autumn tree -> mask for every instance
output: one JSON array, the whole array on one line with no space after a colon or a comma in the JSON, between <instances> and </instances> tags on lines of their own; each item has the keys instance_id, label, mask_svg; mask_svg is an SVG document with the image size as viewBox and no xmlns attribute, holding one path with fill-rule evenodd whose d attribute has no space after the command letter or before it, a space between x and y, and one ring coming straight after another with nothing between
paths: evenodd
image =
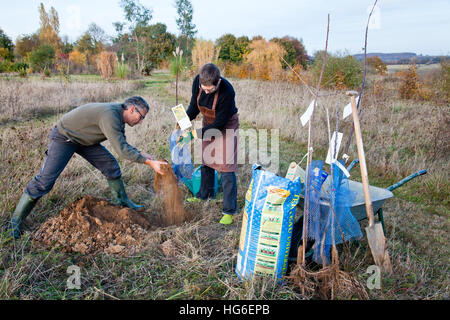
<instances>
[{"instance_id":1,"label":"autumn tree","mask_svg":"<svg viewBox=\"0 0 450 320\"><path fill-rule=\"evenodd\" d=\"M250 52L244 56L244 61L251 66L252 72L252 78L263 80L278 80L283 72L282 64L279 57L285 55L286 53L285 49L280 45L274 42L269 42L264 39L259 40L253 40L249 45Z\"/></svg>"},{"instance_id":2,"label":"autumn tree","mask_svg":"<svg viewBox=\"0 0 450 320\"><path fill-rule=\"evenodd\" d=\"M98 55L105 49L105 45L108 40L108 38L104 30L94 23L91 23L88 27L87 31L75 42L74 48L81 53L84 54L87 60L87 65L90 70L96 69L97 61Z\"/></svg>"},{"instance_id":3,"label":"autumn tree","mask_svg":"<svg viewBox=\"0 0 450 320\"><path fill-rule=\"evenodd\" d=\"M40 24L39 35L40 43L50 45L54 50L57 57L61 52L62 43L59 35L59 16L56 10L52 6L49 13L47 13L42 2L39 7L40 19Z\"/></svg>"},{"instance_id":4,"label":"autumn tree","mask_svg":"<svg viewBox=\"0 0 450 320\"><path fill-rule=\"evenodd\" d=\"M368 66L374 70L378 75L385 75L387 72L387 67L385 63L377 56L375 56L367 58L367 62Z\"/></svg>"},{"instance_id":5,"label":"autumn tree","mask_svg":"<svg viewBox=\"0 0 450 320\"><path fill-rule=\"evenodd\" d=\"M217 47L220 47L219 59L226 62L238 63L242 61L244 56L248 51L248 46L250 42L248 37L244 36L237 38L231 34L226 34L216 40Z\"/></svg>"},{"instance_id":6,"label":"autumn tree","mask_svg":"<svg viewBox=\"0 0 450 320\"><path fill-rule=\"evenodd\" d=\"M289 36L285 36L281 38L274 38L270 40L280 44L286 51L286 55L282 58L291 66L300 65L304 69L308 68L307 67L308 55L307 57L306 51L301 41L293 37ZM283 62L283 69L289 67Z\"/></svg>"},{"instance_id":7,"label":"autumn tree","mask_svg":"<svg viewBox=\"0 0 450 320\"><path fill-rule=\"evenodd\" d=\"M180 32L180 48L184 51L186 55L190 56L195 35L197 32L195 24L193 24L193 8L191 2L188 0L175 0L175 6L177 13L176 23Z\"/></svg>"},{"instance_id":8,"label":"autumn tree","mask_svg":"<svg viewBox=\"0 0 450 320\"><path fill-rule=\"evenodd\" d=\"M405 99L416 99L420 98L421 88L421 83L417 71L417 67L414 63L408 67L408 69L400 73L401 83L399 89L400 98Z\"/></svg>"},{"instance_id":9,"label":"autumn tree","mask_svg":"<svg viewBox=\"0 0 450 320\"><path fill-rule=\"evenodd\" d=\"M27 61L28 58L30 53L35 50L39 48L40 44L39 34L37 33L32 33L34 34L20 36L17 38L16 43L15 50L16 54L24 60Z\"/></svg>"},{"instance_id":10,"label":"autumn tree","mask_svg":"<svg viewBox=\"0 0 450 320\"><path fill-rule=\"evenodd\" d=\"M5 60L12 61L14 58L13 52L14 50L14 45L11 39L6 35L2 29L0 29L0 60Z\"/></svg>"},{"instance_id":11,"label":"autumn tree","mask_svg":"<svg viewBox=\"0 0 450 320\"><path fill-rule=\"evenodd\" d=\"M115 75L118 63L118 58L115 52L103 51L100 54L99 59L97 63L97 67L100 74L104 79L109 79L113 77Z\"/></svg>"},{"instance_id":12,"label":"autumn tree","mask_svg":"<svg viewBox=\"0 0 450 320\"><path fill-rule=\"evenodd\" d=\"M153 69L158 68L162 61L167 60L172 57L172 53L174 49L176 41L176 37L171 33L167 32L167 26L162 23L159 23L142 28L142 34L144 35L143 44L143 57L145 62L142 70L144 74L149 75Z\"/></svg>"},{"instance_id":13,"label":"autumn tree","mask_svg":"<svg viewBox=\"0 0 450 320\"><path fill-rule=\"evenodd\" d=\"M77 49L76 49L69 53L69 60L72 64L73 65L73 69L77 72L81 72L87 65L87 59L86 54L85 54L81 52Z\"/></svg>"},{"instance_id":14,"label":"autumn tree","mask_svg":"<svg viewBox=\"0 0 450 320\"><path fill-rule=\"evenodd\" d=\"M214 43L210 40L196 39L194 47L192 51L192 62L193 66L197 71L204 65L208 63L215 63L218 59L219 50L215 47Z\"/></svg>"},{"instance_id":15,"label":"autumn tree","mask_svg":"<svg viewBox=\"0 0 450 320\"><path fill-rule=\"evenodd\" d=\"M126 23L117 22L113 24L120 39L126 39L133 42L137 63L137 69L139 73L143 72L145 61L143 57L145 34L145 27L147 27L152 17L152 10L140 4L138 0L121 0L120 5L124 12ZM124 30L126 26L128 27L129 35L124 35Z\"/></svg>"}]
</instances>

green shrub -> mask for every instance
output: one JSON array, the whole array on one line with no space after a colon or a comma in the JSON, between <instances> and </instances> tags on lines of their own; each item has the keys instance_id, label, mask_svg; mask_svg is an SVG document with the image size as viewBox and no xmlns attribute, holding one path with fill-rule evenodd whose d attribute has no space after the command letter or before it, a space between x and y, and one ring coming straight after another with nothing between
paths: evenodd
<instances>
[{"instance_id":1,"label":"green shrub","mask_svg":"<svg viewBox=\"0 0 450 320\"><path fill-rule=\"evenodd\" d=\"M148 76L150 76L152 71L156 68L156 64L155 66L154 62L148 61L146 61L143 66L141 72L141 74Z\"/></svg>"},{"instance_id":2,"label":"green shrub","mask_svg":"<svg viewBox=\"0 0 450 320\"><path fill-rule=\"evenodd\" d=\"M126 79L128 75L128 66L124 63L119 63L116 70L116 77L120 79Z\"/></svg>"},{"instance_id":3,"label":"green shrub","mask_svg":"<svg viewBox=\"0 0 450 320\"><path fill-rule=\"evenodd\" d=\"M53 65L55 56L55 52L53 48L49 45L42 45L36 50L31 52L30 59L30 63L33 70L38 72L43 71L45 72L47 70Z\"/></svg>"},{"instance_id":4,"label":"green shrub","mask_svg":"<svg viewBox=\"0 0 450 320\"><path fill-rule=\"evenodd\" d=\"M50 77L51 76L51 72L50 69L46 68L45 68L43 72L44 76L46 77Z\"/></svg>"},{"instance_id":5,"label":"green shrub","mask_svg":"<svg viewBox=\"0 0 450 320\"><path fill-rule=\"evenodd\" d=\"M356 59L350 55L344 56L336 56L328 54L323 76L322 81L322 87L342 90L351 89L355 89L360 86L362 81L363 69L361 63ZM323 52L316 54L311 70L314 77L315 83L317 83L319 79L323 62Z\"/></svg>"},{"instance_id":6,"label":"green shrub","mask_svg":"<svg viewBox=\"0 0 450 320\"><path fill-rule=\"evenodd\" d=\"M3 73L14 72L14 63L8 60L3 60L5 61L0 62L0 73Z\"/></svg>"},{"instance_id":7,"label":"green shrub","mask_svg":"<svg viewBox=\"0 0 450 320\"><path fill-rule=\"evenodd\" d=\"M27 63L23 62L16 62L13 67L14 71L19 73L19 76L23 78L27 76L28 75L27 70L29 67L29 65Z\"/></svg>"},{"instance_id":8,"label":"green shrub","mask_svg":"<svg viewBox=\"0 0 450 320\"><path fill-rule=\"evenodd\" d=\"M179 75L183 74L188 68L186 57L182 56L181 59L179 66ZM170 60L169 64L169 68L170 72L174 75L176 75L177 71L177 67L176 58L174 57Z\"/></svg>"},{"instance_id":9,"label":"green shrub","mask_svg":"<svg viewBox=\"0 0 450 320\"><path fill-rule=\"evenodd\" d=\"M25 69L25 70L29 68L29 65L27 63L23 62L18 62L14 63L14 64L13 68L15 72L19 72L24 69Z\"/></svg>"}]
</instances>

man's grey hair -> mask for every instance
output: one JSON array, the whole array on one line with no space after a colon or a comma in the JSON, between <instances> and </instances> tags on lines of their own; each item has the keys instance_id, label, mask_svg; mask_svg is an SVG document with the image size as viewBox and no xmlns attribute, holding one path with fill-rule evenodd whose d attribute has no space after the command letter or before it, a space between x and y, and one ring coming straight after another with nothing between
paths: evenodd
<instances>
[{"instance_id":1,"label":"man's grey hair","mask_svg":"<svg viewBox=\"0 0 450 320\"><path fill-rule=\"evenodd\" d=\"M149 107L147 103L142 97L138 96L133 96L133 97L126 99L124 103L123 102L123 107L126 111L130 106L134 106L140 111L144 111L144 109L147 113L149 111Z\"/></svg>"},{"instance_id":2,"label":"man's grey hair","mask_svg":"<svg viewBox=\"0 0 450 320\"><path fill-rule=\"evenodd\" d=\"M212 85L216 86L217 85L220 78L220 70L215 64L209 63L203 66L200 71L199 76L200 85L210 86Z\"/></svg>"}]
</instances>

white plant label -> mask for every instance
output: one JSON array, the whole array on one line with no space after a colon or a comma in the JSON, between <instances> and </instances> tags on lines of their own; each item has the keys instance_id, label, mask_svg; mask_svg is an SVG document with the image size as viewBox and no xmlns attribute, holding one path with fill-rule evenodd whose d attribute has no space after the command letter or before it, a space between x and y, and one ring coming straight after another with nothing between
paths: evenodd
<instances>
[{"instance_id":1,"label":"white plant label","mask_svg":"<svg viewBox=\"0 0 450 320\"><path fill-rule=\"evenodd\" d=\"M330 165L333 161L337 159L339 152L343 136L343 133L342 133L335 131L333 134L328 151L328 153L325 162ZM336 145L336 154L334 154L335 148Z\"/></svg>"},{"instance_id":2,"label":"white plant label","mask_svg":"<svg viewBox=\"0 0 450 320\"><path fill-rule=\"evenodd\" d=\"M343 119L345 119L350 115L352 114L352 107L350 102L349 104L344 107L343 114ZM356 99L356 104L358 104L359 99L359 95Z\"/></svg>"},{"instance_id":3,"label":"white plant label","mask_svg":"<svg viewBox=\"0 0 450 320\"><path fill-rule=\"evenodd\" d=\"M180 127L183 131L191 127L192 125L188 116L182 104L180 104L172 108L172 111Z\"/></svg>"},{"instance_id":4,"label":"white plant label","mask_svg":"<svg viewBox=\"0 0 450 320\"><path fill-rule=\"evenodd\" d=\"M300 119L303 127L304 126L306 125L306 124L310 119L313 113L314 109L315 100L312 100L312 101L309 106L305 112L301 117Z\"/></svg>"}]
</instances>

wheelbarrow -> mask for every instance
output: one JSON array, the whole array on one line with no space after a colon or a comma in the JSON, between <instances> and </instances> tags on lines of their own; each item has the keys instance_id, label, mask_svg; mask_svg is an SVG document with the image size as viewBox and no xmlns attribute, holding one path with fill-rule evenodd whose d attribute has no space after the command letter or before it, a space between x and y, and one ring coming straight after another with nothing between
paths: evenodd
<instances>
[{"instance_id":1,"label":"wheelbarrow","mask_svg":"<svg viewBox=\"0 0 450 320\"><path fill-rule=\"evenodd\" d=\"M392 192L409 181L419 176L427 173L427 170L421 170L386 188L382 188L374 186L369 186L374 214L382 224L384 233L386 234L384 220L382 205L388 199L394 196ZM348 179L349 184L349 188L356 196L349 210L358 222L367 219L366 209L362 183ZM295 222L293 227L292 238L291 251L289 255L290 260L296 257L298 247L300 244L302 236L303 222L303 212ZM327 210L330 202L326 197L321 197L320 202L321 210ZM298 206L304 211L304 195L302 193ZM351 170L355 164L359 162L357 158L347 167L347 171ZM300 177L305 181L305 172L302 170Z\"/></svg>"}]
</instances>

